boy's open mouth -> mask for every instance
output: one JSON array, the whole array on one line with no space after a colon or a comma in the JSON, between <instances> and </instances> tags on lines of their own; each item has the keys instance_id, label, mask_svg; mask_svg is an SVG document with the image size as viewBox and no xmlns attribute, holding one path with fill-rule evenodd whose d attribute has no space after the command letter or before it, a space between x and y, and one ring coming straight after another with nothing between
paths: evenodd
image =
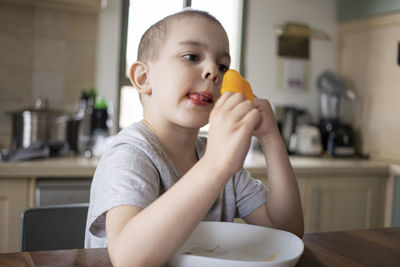
<instances>
[{"instance_id":1,"label":"boy's open mouth","mask_svg":"<svg viewBox=\"0 0 400 267\"><path fill-rule=\"evenodd\" d=\"M205 92L198 92L196 93L189 93L187 96L187 97L192 104L201 106L205 106L211 103L213 103L213 95Z\"/></svg>"}]
</instances>

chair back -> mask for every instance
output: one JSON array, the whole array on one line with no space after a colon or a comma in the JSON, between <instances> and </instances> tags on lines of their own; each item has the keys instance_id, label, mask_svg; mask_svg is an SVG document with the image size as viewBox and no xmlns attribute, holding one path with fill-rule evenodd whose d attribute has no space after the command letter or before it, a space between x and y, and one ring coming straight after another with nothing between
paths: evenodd
<instances>
[{"instance_id":1,"label":"chair back","mask_svg":"<svg viewBox=\"0 0 400 267\"><path fill-rule=\"evenodd\" d=\"M37 207L25 209L21 215L21 234L20 247L21 251L57 250L64 249L75 249L84 247L84 242L86 221L88 210L88 203L83 203L81 204L73 204L50 206Z\"/></svg>"}]
</instances>

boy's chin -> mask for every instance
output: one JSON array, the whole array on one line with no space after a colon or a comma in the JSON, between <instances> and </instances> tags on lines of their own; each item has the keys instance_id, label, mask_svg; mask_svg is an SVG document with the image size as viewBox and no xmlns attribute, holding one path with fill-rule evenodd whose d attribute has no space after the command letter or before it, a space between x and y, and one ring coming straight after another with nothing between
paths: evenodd
<instances>
[{"instance_id":1,"label":"boy's chin","mask_svg":"<svg viewBox=\"0 0 400 267\"><path fill-rule=\"evenodd\" d=\"M200 121L193 121L185 123L184 122L184 127L186 128L197 129L197 130L203 127L208 124L208 120L202 121L198 120Z\"/></svg>"}]
</instances>

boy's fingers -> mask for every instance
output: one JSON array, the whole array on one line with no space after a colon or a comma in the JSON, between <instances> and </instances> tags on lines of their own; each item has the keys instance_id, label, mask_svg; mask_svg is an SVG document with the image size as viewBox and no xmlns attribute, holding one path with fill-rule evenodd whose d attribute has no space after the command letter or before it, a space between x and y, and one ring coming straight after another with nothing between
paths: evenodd
<instances>
[{"instance_id":1,"label":"boy's fingers","mask_svg":"<svg viewBox=\"0 0 400 267\"><path fill-rule=\"evenodd\" d=\"M224 104L230 96L233 93L229 92L227 92L222 95L221 96L217 101L215 104L214 108L219 108L219 107L224 105Z\"/></svg>"},{"instance_id":2,"label":"boy's fingers","mask_svg":"<svg viewBox=\"0 0 400 267\"><path fill-rule=\"evenodd\" d=\"M243 95L239 93L234 93L227 91L229 92L224 93L221 98L220 101L218 101L215 107L218 108L222 109L226 111L232 110L234 108L239 104L244 101L245 101L245 99Z\"/></svg>"},{"instance_id":3,"label":"boy's fingers","mask_svg":"<svg viewBox=\"0 0 400 267\"><path fill-rule=\"evenodd\" d=\"M257 109L253 108L252 110L246 113L242 120L251 130L251 132L253 132L259 124L262 118L260 113Z\"/></svg>"},{"instance_id":4,"label":"boy's fingers","mask_svg":"<svg viewBox=\"0 0 400 267\"><path fill-rule=\"evenodd\" d=\"M254 108L253 104L248 100L241 102L233 107L230 113L230 115L233 119L240 120L249 112Z\"/></svg>"}]
</instances>

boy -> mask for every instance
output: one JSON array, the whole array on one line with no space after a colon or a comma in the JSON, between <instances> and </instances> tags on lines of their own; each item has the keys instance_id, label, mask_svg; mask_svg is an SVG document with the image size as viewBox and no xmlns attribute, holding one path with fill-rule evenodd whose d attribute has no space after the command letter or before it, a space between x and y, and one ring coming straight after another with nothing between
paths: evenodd
<instances>
[{"instance_id":1,"label":"boy","mask_svg":"<svg viewBox=\"0 0 400 267\"><path fill-rule=\"evenodd\" d=\"M187 10L168 17L154 25L143 35L139 48L138 59L131 67L131 81L140 94L145 119L122 130L107 153L100 161L93 180L85 243L86 247L107 247L112 263L117 266L159 266L165 264L190 234L201 220L232 221L236 216L241 217L248 223L278 228L293 232L299 236L303 235L303 219L298 188L269 103L265 100L255 99L253 103L244 99L241 94L228 92L220 97L220 89L223 76L230 64L229 47L227 35L220 23L206 12ZM260 181L252 179L242 166L253 134L259 138L267 161L269 193L266 202L266 192ZM198 137L199 128L210 122L208 140Z\"/></svg>"}]
</instances>

